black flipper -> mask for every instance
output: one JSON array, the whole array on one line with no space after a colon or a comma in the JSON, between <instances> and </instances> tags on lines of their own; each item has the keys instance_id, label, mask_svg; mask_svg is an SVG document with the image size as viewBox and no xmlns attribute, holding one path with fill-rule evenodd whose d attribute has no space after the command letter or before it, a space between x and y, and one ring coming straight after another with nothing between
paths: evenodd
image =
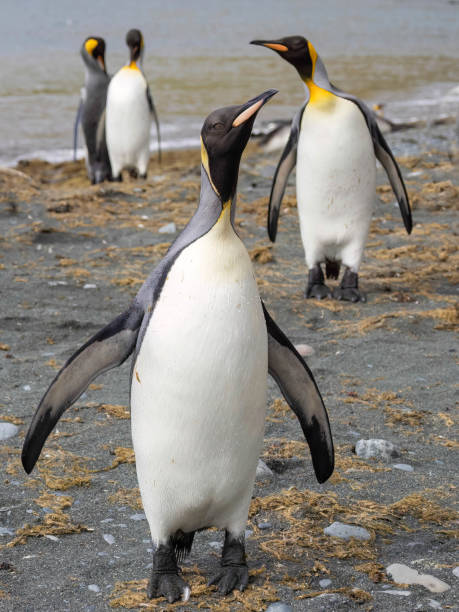
<instances>
[{"instance_id":1,"label":"black flipper","mask_svg":"<svg viewBox=\"0 0 459 612\"><path fill-rule=\"evenodd\" d=\"M77 161L76 160L78 141L78 130L79 124L81 120L84 103L81 97L77 112L74 125L73 137L74 135L73 142L73 161Z\"/></svg>"},{"instance_id":2,"label":"black flipper","mask_svg":"<svg viewBox=\"0 0 459 612\"><path fill-rule=\"evenodd\" d=\"M274 175L270 196L268 218L268 234L271 241L274 242L276 238L279 213L283 197L289 176L296 164L298 140L302 115L307 104L307 101L292 120L291 129L288 141L284 149Z\"/></svg>"},{"instance_id":3,"label":"black flipper","mask_svg":"<svg viewBox=\"0 0 459 612\"><path fill-rule=\"evenodd\" d=\"M412 215L408 197L400 169L377 123L375 114L358 98L341 90L330 84L331 91L342 98L347 99L355 103L363 114L371 136L374 148L375 155L385 170L397 200L406 231L409 235L412 230Z\"/></svg>"},{"instance_id":4,"label":"black flipper","mask_svg":"<svg viewBox=\"0 0 459 612\"><path fill-rule=\"evenodd\" d=\"M129 309L120 315L96 334L71 357L59 372L42 399L33 418L25 439L22 451L22 461L24 468L27 473L31 472L39 456L46 439L65 410L74 403L98 375L114 367L122 364L134 349L144 313L143 309L134 302Z\"/></svg>"},{"instance_id":5,"label":"black flipper","mask_svg":"<svg viewBox=\"0 0 459 612\"><path fill-rule=\"evenodd\" d=\"M159 121L153 101L149 87L147 86L146 94L149 106L155 122L157 134L158 146L158 160L160 164L162 160L161 151L161 143L160 130Z\"/></svg>"},{"instance_id":6,"label":"black flipper","mask_svg":"<svg viewBox=\"0 0 459 612\"><path fill-rule=\"evenodd\" d=\"M305 362L285 335L273 320L262 302L268 333L268 367L270 375L274 378L286 400L298 419L309 446L316 477L319 483L325 482L332 474L334 467L334 451L328 416L320 392L311 372Z\"/></svg>"}]
</instances>

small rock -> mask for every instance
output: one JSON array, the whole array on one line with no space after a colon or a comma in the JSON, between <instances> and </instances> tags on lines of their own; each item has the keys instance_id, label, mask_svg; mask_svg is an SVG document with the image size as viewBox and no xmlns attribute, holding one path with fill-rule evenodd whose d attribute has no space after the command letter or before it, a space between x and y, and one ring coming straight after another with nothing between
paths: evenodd
<instances>
[{"instance_id":1,"label":"small rock","mask_svg":"<svg viewBox=\"0 0 459 612\"><path fill-rule=\"evenodd\" d=\"M211 541L210 543L209 541L209 546L214 549L219 550L221 547L221 543L217 541Z\"/></svg>"},{"instance_id":2,"label":"small rock","mask_svg":"<svg viewBox=\"0 0 459 612\"><path fill-rule=\"evenodd\" d=\"M329 526L324 529L324 533L327 535L340 538L347 540L353 537L357 539L364 540L369 540L371 536L369 532L364 528L353 525L349 525L339 522L334 522Z\"/></svg>"},{"instance_id":3,"label":"small rock","mask_svg":"<svg viewBox=\"0 0 459 612\"><path fill-rule=\"evenodd\" d=\"M320 587L323 588L328 588L332 583L333 582L329 579L321 579L319 582Z\"/></svg>"},{"instance_id":4,"label":"small rock","mask_svg":"<svg viewBox=\"0 0 459 612\"><path fill-rule=\"evenodd\" d=\"M88 590L89 590L96 593L100 592L100 587L98 585L94 584L90 584L89 586L88 584Z\"/></svg>"},{"instance_id":5,"label":"small rock","mask_svg":"<svg viewBox=\"0 0 459 612\"><path fill-rule=\"evenodd\" d=\"M176 233L176 226L174 222L171 222L159 228L158 233L165 234L172 234Z\"/></svg>"},{"instance_id":6,"label":"small rock","mask_svg":"<svg viewBox=\"0 0 459 612\"><path fill-rule=\"evenodd\" d=\"M262 530L272 529L272 523L268 521L264 521L266 522L259 522L258 524L258 528Z\"/></svg>"},{"instance_id":7,"label":"small rock","mask_svg":"<svg viewBox=\"0 0 459 612\"><path fill-rule=\"evenodd\" d=\"M396 469L408 472L413 472L414 470L414 469L411 465L407 464L393 464L392 467Z\"/></svg>"},{"instance_id":8,"label":"small rock","mask_svg":"<svg viewBox=\"0 0 459 612\"><path fill-rule=\"evenodd\" d=\"M391 589L387 589L383 591L379 591L379 592L399 596L409 596L411 595L411 591L401 590Z\"/></svg>"},{"instance_id":9,"label":"small rock","mask_svg":"<svg viewBox=\"0 0 459 612\"><path fill-rule=\"evenodd\" d=\"M295 344L295 348L299 354L303 357L312 356L315 352L312 346L305 344L297 344L296 346Z\"/></svg>"},{"instance_id":10,"label":"small rock","mask_svg":"<svg viewBox=\"0 0 459 612\"><path fill-rule=\"evenodd\" d=\"M453 575L457 577L458 579L459 577L459 566L456 566L452 571Z\"/></svg>"},{"instance_id":11,"label":"small rock","mask_svg":"<svg viewBox=\"0 0 459 612\"><path fill-rule=\"evenodd\" d=\"M87 290L92 289L96 289L98 285L90 283L86 283L85 285L84 283L83 289Z\"/></svg>"},{"instance_id":12,"label":"small rock","mask_svg":"<svg viewBox=\"0 0 459 612\"><path fill-rule=\"evenodd\" d=\"M293 612L293 607L290 605L286 603L282 602L278 602L272 603L267 609L266 607L266 612Z\"/></svg>"},{"instance_id":13,"label":"small rock","mask_svg":"<svg viewBox=\"0 0 459 612\"><path fill-rule=\"evenodd\" d=\"M0 422L0 441L5 440L10 438L16 436L19 430L19 428L15 425L11 423L7 422Z\"/></svg>"},{"instance_id":14,"label":"small rock","mask_svg":"<svg viewBox=\"0 0 459 612\"><path fill-rule=\"evenodd\" d=\"M45 537L50 540L56 542L60 541L58 540L60 539L56 536L50 534L46 534Z\"/></svg>"},{"instance_id":15,"label":"small rock","mask_svg":"<svg viewBox=\"0 0 459 612\"><path fill-rule=\"evenodd\" d=\"M418 584L423 586L431 592L439 593L450 589L450 585L431 575L425 574L419 574L418 571L402 564L395 563L388 566L386 569L387 574L391 577L394 582L401 584Z\"/></svg>"},{"instance_id":16,"label":"small rock","mask_svg":"<svg viewBox=\"0 0 459 612\"><path fill-rule=\"evenodd\" d=\"M29 391L31 390L31 386L28 384L24 385L23 386L23 390L25 391Z\"/></svg>"},{"instance_id":17,"label":"small rock","mask_svg":"<svg viewBox=\"0 0 459 612\"><path fill-rule=\"evenodd\" d=\"M434 609L443 609L443 608L439 602L433 599L428 599L427 602L429 606L430 607Z\"/></svg>"},{"instance_id":18,"label":"small rock","mask_svg":"<svg viewBox=\"0 0 459 612\"><path fill-rule=\"evenodd\" d=\"M360 439L356 444L355 449L355 453L360 457L365 459L374 458L388 462L393 458L401 456L395 445L388 441L383 439Z\"/></svg>"},{"instance_id":19,"label":"small rock","mask_svg":"<svg viewBox=\"0 0 459 612\"><path fill-rule=\"evenodd\" d=\"M130 519L136 521L145 520L146 518L146 517L144 513L139 513L135 514L129 516Z\"/></svg>"},{"instance_id":20,"label":"small rock","mask_svg":"<svg viewBox=\"0 0 459 612\"><path fill-rule=\"evenodd\" d=\"M259 460L257 465L256 472L256 478L259 479L268 479L273 477L273 473L271 469L261 460Z\"/></svg>"},{"instance_id":21,"label":"small rock","mask_svg":"<svg viewBox=\"0 0 459 612\"><path fill-rule=\"evenodd\" d=\"M103 534L103 539L110 545L114 544L115 543L115 539L113 535L109 534Z\"/></svg>"},{"instance_id":22,"label":"small rock","mask_svg":"<svg viewBox=\"0 0 459 612\"><path fill-rule=\"evenodd\" d=\"M246 539L250 537L252 534L253 536L253 530L249 529L246 529L245 532L245 537Z\"/></svg>"},{"instance_id":23,"label":"small rock","mask_svg":"<svg viewBox=\"0 0 459 612\"><path fill-rule=\"evenodd\" d=\"M15 534L15 531L6 527L1 527L0 525L0 536L13 535Z\"/></svg>"}]
</instances>

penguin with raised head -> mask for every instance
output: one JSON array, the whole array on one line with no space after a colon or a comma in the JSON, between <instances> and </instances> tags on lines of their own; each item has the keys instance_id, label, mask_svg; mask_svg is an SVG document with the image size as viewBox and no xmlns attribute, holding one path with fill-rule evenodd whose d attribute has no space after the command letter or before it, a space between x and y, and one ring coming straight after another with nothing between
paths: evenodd
<instances>
[{"instance_id":1,"label":"penguin with raised head","mask_svg":"<svg viewBox=\"0 0 459 612\"><path fill-rule=\"evenodd\" d=\"M376 179L376 158L380 161L386 172L398 202L404 224L409 235L412 229L412 218L407 194L400 170L378 126L373 112L358 98L340 90L330 83L323 63L310 41L300 36L292 36L274 40L255 40L250 43L271 48L296 68L306 88L306 101L292 121L289 139L275 171L270 197L268 219L268 231L271 241L275 240L281 203L290 172L296 166L296 191L301 234L309 274L305 295L309 298L322 299L333 294L325 283L321 264L325 263L327 277L338 278L341 263L345 269L340 285L334 289L333 295L337 300L365 301L365 295L358 288L358 273L369 230L375 197Z\"/></svg>"},{"instance_id":2,"label":"penguin with raised head","mask_svg":"<svg viewBox=\"0 0 459 612\"><path fill-rule=\"evenodd\" d=\"M86 145L86 163L88 176L92 184L98 183L111 179L111 168L105 138L105 112L107 93L110 77L107 73L105 62L105 42L103 38L90 36L86 39L81 48L80 52L85 65L85 84L81 92L81 97L74 128L74 160L76 156L78 134L78 126L81 121Z\"/></svg>"},{"instance_id":3,"label":"penguin with raised head","mask_svg":"<svg viewBox=\"0 0 459 612\"><path fill-rule=\"evenodd\" d=\"M159 160L161 162L161 155L159 121L148 84L142 69L142 62L144 50L144 40L141 32L137 29L131 29L126 36L126 43L130 51L130 59L128 64L122 68L112 77L108 90L106 116L106 132L107 144L114 180L122 180L121 172L125 169L130 171L131 176L136 177L146 178L150 152L150 131L153 118L155 120L158 140Z\"/></svg>"},{"instance_id":4,"label":"penguin with raised head","mask_svg":"<svg viewBox=\"0 0 459 612\"><path fill-rule=\"evenodd\" d=\"M134 351L131 374L131 410L132 432L139 486L154 545L152 572L148 587L148 598L163 596L170 602L189 596L189 588L179 573L178 560L191 549L195 532L213 526L226 530L220 569L211 581L224 594L247 587L248 575L244 543L244 533L263 436L267 394L267 373L272 375L299 420L310 448L317 481L324 482L332 474L334 462L333 444L327 414L318 388L306 363L267 312L260 298L250 258L234 227L237 182L240 159L258 111L277 91L269 90L241 105L219 109L210 114L202 128L201 196L196 212L137 294L129 308L89 340L68 361L48 389L33 418L23 446L22 459L25 470L30 474L47 437L62 414L84 391L96 375L120 364Z\"/></svg>"}]
</instances>

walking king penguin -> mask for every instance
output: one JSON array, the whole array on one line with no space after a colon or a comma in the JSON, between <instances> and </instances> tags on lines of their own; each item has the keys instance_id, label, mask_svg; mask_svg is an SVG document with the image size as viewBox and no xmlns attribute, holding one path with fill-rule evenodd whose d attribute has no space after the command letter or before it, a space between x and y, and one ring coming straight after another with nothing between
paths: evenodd
<instances>
[{"instance_id":1,"label":"walking king penguin","mask_svg":"<svg viewBox=\"0 0 459 612\"><path fill-rule=\"evenodd\" d=\"M340 300L365 301L365 297L358 287L358 272L369 229L375 197L376 179L375 155L387 173L393 190L397 198L405 227L409 235L412 228L411 212L406 191L400 171L370 109L359 99L338 89L330 83L323 63L311 43L300 35L270 41L256 40L251 43L272 49L296 68L306 88L306 101L292 121L289 139L276 169L271 190L268 219L268 231L271 241L275 240L281 203L289 175L296 163L296 180L297 202L302 240L309 273L306 296L322 299L332 294L325 284L321 264L325 263L327 277L338 278L340 264L346 267L340 286L333 291L333 297Z\"/></svg>"},{"instance_id":2,"label":"walking king penguin","mask_svg":"<svg viewBox=\"0 0 459 612\"><path fill-rule=\"evenodd\" d=\"M81 93L81 97L74 128L74 159L76 155L77 144L78 126L81 121L86 144L86 163L88 175L92 184L111 179L111 168L105 138L105 112L107 93L110 78L106 71L105 60L105 43L103 39L98 37L88 37L81 47L81 53L85 66L85 84Z\"/></svg>"},{"instance_id":3,"label":"walking king penguin","mask_svg":"<svg viewBox=\"0 0 459 612\"><path fill-rule=\"evenodd\" d=\"M46 439L61 415L83 392L96 375L120 364L134 351L131 375L131 407L132 433L140 491L154 546L152 574L148 586L148 597L165 596L169 602L188 597L190 589L180 575L177 563L191 548L195 532L212 526L226 530L220 569L211 581L222 594L247 587L248 577L244 543L244 532L263 435L269 370L299 420L310 448L317 481L324 482L333 472L334 452L327 414L314 378L300 355L272 319L260 299L249 255L234 228L238 167L257 112L277 90L269 90L244 104L216 110L206 120L202 129L201 195L199 205L193 217L137 294L129 308L82 346L68 361L48 389L33 418L24 443L22 459L25 470L30 474Z\"/></svg>"},{"instance_id":4,"label":"walking king penguin","mask_svg":"<svg viewBox=\"0 0 459 612\"><path fill-rule=\"evenodd\" d=\"M159 123L148 84L142 70L142 61L144 49L144 41L141 32L137 29L131 29L126 36L126 43L130 50L130 61L112 77L108 90L106 116L106 136L113 176L115 180L121 180L121 173L123 169L129 170L132 176L139 176L146 179L150 152L150 133L152 118L155 120L158 138L159 162L161 158Z\"/></svg>"}]
</instances>

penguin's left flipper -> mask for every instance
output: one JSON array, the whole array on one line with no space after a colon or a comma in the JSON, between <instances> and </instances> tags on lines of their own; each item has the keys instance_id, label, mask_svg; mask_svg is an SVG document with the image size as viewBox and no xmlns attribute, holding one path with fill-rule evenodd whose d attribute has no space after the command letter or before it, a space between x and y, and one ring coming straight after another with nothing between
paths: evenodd
<instances>
[{"instance_id":1,"label":"penguin's left flipper","mask_svg":"<svg viewBox=\"0 0 459 612\"><path fill-rule=\"evenodd\" d=\"M289 176L292 170L296 165L298 141L301 121L302 116L307 103L306 103L295 116L292 121L290 135L279 162L274 175L270 196L268 216L268 234L271 241L275 241L277 233L278 218L280 213L280 209Z\"/></svg>"},{"instance_id":2,"label":"penguin's left flipper","mask_svg":"<svg viewBox=\"0 0 459 612\"><path fill-rule=\"evenodd\" d=\"M40 403L32 420L24 442L21 459L26 473L31 472L39 456L46 439L65 410L71 406L81 395L96 376L116 366L121 365L134 349L144 313L142 308L134 302L129 309L120 315L96 334L73 355L62 368L48 389Z\"/></svg>"},{"instance_id":3,"label":"penguin's left flipper","mask_svg":"<svg viewBox=\"0 0 459 612\"><path fill-rule=\"evenodd\" d=\"M74 125L74 130L73 137L74 135L73 144L73 161L76 161L77 157L78 137L78 130L79 124L81 120L84 103L82 96L78 107Z\"/></svg>"},{"instance_id":4,"label":"penguin's left flipper","mask_svg":"<svg viewBox=\"0 0 459 612\"><path fill-rule=\"evenodd\" d=\"M391 186L397 199L404 225L408 234L412 232L412 215L408 197L400 169L377 123L376 116L360 99L351 94L346 93L342 91L335 86L330 84L332 92L355 103L363 114L369 130L372 139L375 155L387 173Z\"/></svg>"},{"instance_id":5,"label":"penguin's left flipper","mask_svg":"<svg viewBox=\"0 0 459 612\"><path fill-rule=\"evenodd\" d=\"M156 109L154 105L149 86L147 84L146 92L147 100L149 105L150 111L152 114L155 122L157 134L158 144L158 160L160 164L162 160L161 153L161 144L160 129L159 120L157 114Z\"/></svg>"},{"instance_id":6,"label":"penguin's left flipper","mask_svg":"<svg viewBox=\"0 0 459 612\"><path fill-rule=\"evenodd\" d=\"M305 362L285 335L273 320L262 302L268 333L268 370L278 385L287 402L299 420L310 449L313 465L318 482L323 484L331 475L334 468L334 451L332 437L327 413L319 390L311 372Z\"/></svg>"}]
</instances>

